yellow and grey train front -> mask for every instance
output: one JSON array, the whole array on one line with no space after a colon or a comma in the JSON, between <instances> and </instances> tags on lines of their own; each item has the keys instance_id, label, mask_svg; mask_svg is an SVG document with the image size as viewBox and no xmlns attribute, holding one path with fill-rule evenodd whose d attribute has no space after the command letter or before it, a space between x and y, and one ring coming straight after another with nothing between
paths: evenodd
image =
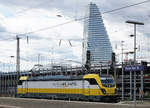
<instances>
[{"instance_id":1,"label":"yellow and grey train front","mask_svg":"<svg viewBox=\"0 0 150 108\"><path fill-rule=\"evenodd\" d=\"M111 101L118 102L118 98L117 93L116 84L112 76L108 75L103 75L99 76L98 74L89 74L84 76L84 80L87 80L88 81L87 84L84 84L84 92L85 90L84 94L85 96L89 96L87 97L90 98L91 101L92 99L98 101L96 100L105 101Z\"/></svg>"},{"instance_id":2,"label":"yellow and grey train front","mask_svg":"<svg viewBox=\"0 0 150 108\"><path fill-rule=\"evenodd\" d=\"M48 76L34 77L28 78L30 77L20 77L20 82L19 80L17 92L18 96L23 97L28 97L43 98L47 98L66 99L82 100L99 101L103 101L105 100L110 101L110 100L115 102L117 101L116 86L116 85L112 77L113 76L100 76L97 74L86 74L88 75L76 76L64 76L60 75L56 76Z\"/></svg>"}]
</instances>

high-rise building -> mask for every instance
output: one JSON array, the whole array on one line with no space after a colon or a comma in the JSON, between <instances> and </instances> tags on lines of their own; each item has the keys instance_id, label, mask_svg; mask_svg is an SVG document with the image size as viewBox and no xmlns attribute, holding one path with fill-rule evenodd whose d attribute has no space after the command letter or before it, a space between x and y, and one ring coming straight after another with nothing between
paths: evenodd
<instances>
[{"instance_id":1,"label":"high-rise building","mask_svg":"<svg viewBox=\"0 0 150 108\"><path fill-rule=\"evenodd\" d=\"M87 60L87 52L90 52L90 63L93 64L100 64L105 62L106 63L110 62L112 59L112 49L110 41L108 37L107 32L105 28L101 14L99 10L99 9L96 4L92 3L90 3L87 7L86 13L85 15L84 26L83 41L82 60L83 64L85 64Z\"/></svg>"}]
</instances>

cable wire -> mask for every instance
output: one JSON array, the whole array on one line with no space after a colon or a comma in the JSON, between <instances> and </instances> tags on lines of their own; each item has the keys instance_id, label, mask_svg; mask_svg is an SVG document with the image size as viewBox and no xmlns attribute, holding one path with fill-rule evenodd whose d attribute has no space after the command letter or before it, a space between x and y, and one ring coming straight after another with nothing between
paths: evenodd
<instances>
[{"instance_id":1,"label":"cable wire","mask_svg":"<svg viewBox=\"0 0 150 108\"><path fill-rule=\"evenodd\" d=\"M69 21L59 24L52 26L39 29L29 32L21 34L18 35L24 35L31 34L37 32L44 31L44 30L56 28L56 27L68 24L73 22L78 21L84 20L85 19L90 17L83 17L81 18L77 18L79 19ZM135 6L146 3L150 2L150 0L145 0L145 1L133 4L124 6L122 7L107 11L106 11L101 14L105 14L110 13L124 9ZM34 7L30 8L31 9L39 6L43 3L44 3L47 1L43 2ZM12 34L16 34L18 33L6 32ZM22 11L23 13L24 12L29 10L30 9L26 10ZM20 10L20 12L18 12L18 13L22 12Z\"/></svg>"},{"instance_id":2,"label":"cable wire","mask_svg":"<svg viewBox=\"0 0 150 108\"><path fill-rule=\"evenodd\" d=\"M52 26L43 28L33 31L25 33L24 34L24 35L29 34L31 34L37 32L44 31L44 30L56 28L56 27L68 24L73 22L78 21L84 20L85 19L90 17L81 17L83 18L79 18L79 19L66 22ZM146 1L141 2L129 5L118 8L112 10L106 11L101 14L104 14L111 13L117 11L131 7L142 4L149 2L150 2L150 0L146 0Z\"/></svg>"},{"instance_id":3,"label":"cable wire","mask_svg":"<svg viewBox=\"0 0 150 108\"><path fill-rule=\"evenodd\" d=\"M131 7L142 4L149 2L150 2L150 0L146 0L146 1L141 2L129 5L128 5L118 8L104 12L102 13L104 14L109 13L120 10Z\"/></svg>"},{"instance_id":4,"label":"cable wire","mask_svg":"<svg viewBox=\"0 0 150 108\"><path fill-rule=\"evenodd\" d=\"M59 26L65 25L76 21L74 20L70 20L72 21L69 21L59 24L52 26L39 29L38 29L34 31L28 32L21 35L25 35L30 34L37 32L42 31L49 29L51 29L55 28ZM89 17L83 17L76 20L78 20L79 21L87 18Z\"/></svg>"}]
</instances>

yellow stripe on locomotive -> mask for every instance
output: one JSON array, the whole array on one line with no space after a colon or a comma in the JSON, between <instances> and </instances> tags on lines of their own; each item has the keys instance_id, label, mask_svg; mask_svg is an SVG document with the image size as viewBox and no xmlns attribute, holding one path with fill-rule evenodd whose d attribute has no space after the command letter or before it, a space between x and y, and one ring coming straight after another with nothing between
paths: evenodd
<instances>
[{"instance_id":1,"label":"yellow stripe on locomotive","mask_svg":"<svg viewBox=\"0 0 150 108\"><path fill-rule=\"evenodd\" d=\"M62 95L63 96L68 96L73 95L70 97L76 96L79 98L78 96L85 97L97 97L99 100L99 97L115 97L117 96L116 91L116 85L112 77L113 76L100 76L97 74L86 74L88 75L78 76L52 76L40 78L38 77L30 77L32 78L26 77L21 77L18 84L17 94L20 96L28 96L32 97L32 95L36 96L36 97L40 95L47 96L54 96L58 97ZM36 95L37 94L39 95Z\"/></svg>"}]
</instances>

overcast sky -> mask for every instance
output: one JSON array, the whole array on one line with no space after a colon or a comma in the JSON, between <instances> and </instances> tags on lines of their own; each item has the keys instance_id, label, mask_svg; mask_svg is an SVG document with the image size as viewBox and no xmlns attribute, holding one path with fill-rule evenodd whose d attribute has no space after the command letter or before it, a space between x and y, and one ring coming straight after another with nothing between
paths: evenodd
<instances>
[{"instance_id":1,"label":"overcast sky","mask_svg":"<svg viewBox=\"0 0 150 108\"><path fill-rule=\"evenodd\" d=\"M22 36L20 41L21 55L21 70L32 69L33 65L38 63L38 56L41 64L47 64L53 62L57 62L66 63L66 60L72 60L77 62L81 62L82 58L82 50L83 28L83 20L79 21L74 20L83 17L85 12L85 8L91 1L97 4L102 14L103 20L111 42L113 49L117 56L117 61L120 61L121 41L125 41L124 44L124 52L133 51L133 38L129 37L130 34L133 34L133 25L127 24L124 22L128 20L133 20L146 23L144 24L146 25L137 27L137 60L150 60L150 26L150 2L145 3L135 6L113 12L103 14L104 12L129 5L141 2L146 0L83 0L29 0L27 3L27 0L0 0L0 51L1 49L0 58L0 65L1 70L15 70L16 55L16 41L15 36L17 35L12 33L22 34L27 33L38 30L42 28L50 27L70 21L72 21L72 23L65 24L61 26L56 27L38 32L36 32ZM133 58L133 56L129 54L129 59ZM29 41L27 44L27 35L29 37ZM60 39L62 44L59 46ZM14 58L9 57L11 56L15 56ZM62 17L58 17L59 14ZM71 40L71 46L69 40Z\"/></svg>"}]
</instances>

